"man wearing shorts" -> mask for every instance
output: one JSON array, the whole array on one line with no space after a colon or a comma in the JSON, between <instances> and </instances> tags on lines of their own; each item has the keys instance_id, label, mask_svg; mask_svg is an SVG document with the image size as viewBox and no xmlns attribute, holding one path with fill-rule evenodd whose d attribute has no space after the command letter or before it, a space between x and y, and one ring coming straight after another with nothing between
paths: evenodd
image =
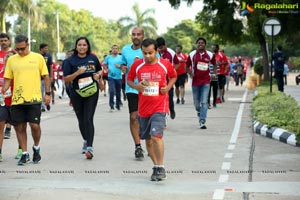
<instances>
[{"instance_id":1,"label":"man wearing shorts","mask_svg":"<svg viewBox=\"0 0 300 200\"><path fill-rule=\"evenodd\" d=\"M135 89L131 87L126 83L125 90L126 95L128 102L129 113L130 123L130 129L132 137L134 141L135 147L135 158L138 160L142 160L144 157L144 152L141 145L140 141L139 132L139 126L137 118L138 106L138 91ZM144 36L144 31L142 28L138 27L134 27L131 32L131 34L132 44L125 45L122 49L122 66L121 64L122 72L127 76L132 64L135 60L143 57L143 55L141 49L141 44L143 40Z\"/></svg>"},{"instance_id":2,"label":"man wearing shorts","mask_svg":"<svg viewBox=\"0 0 300 200\"><path fill-rule=\"evenodd\" d=\"M177 80L175 84L175 92L177 99L176 103L179 104L181 101L181 105L185 103L185 98L184 100L185 95L185 91L186 73L186 67L187 55L183 54L182 51L182 45L177 45L175 51L180 64L179 64L177 68L175 68L177 73Z\"/></svg>"},{"instance_id":3,"label":"man wearing shorts","mask_svg":"<svg viewBox=\"0 0 300 200\"><path fill-rule=\"evenodd\" d=\"M44 58L39 54L34 52L30 52L29 48L29 42L27 36L23 35L17 35L15 38L15 49L18 53L10 57L7 62L4 77L5 78L1 93L4 94L11 84L12 80L14 85L11 110L12 125L14 125L18 140L22 150L22 155L17 165L25 165L30 159L27 150L27 123L29 123L34 143L33 148L33 163L37 163L41 160L39 142L40 144L41 132L40 123L42 98L41 87L41 77L43 78L45 86L45 94L44 99L45 105L49 105L51 99L50 84L50 80L47 67Z\"/></svg>"},{"instance_id":4,"label":"man wearing shorts","mask_svg":"<svg viewBox=\"0 0 300 200\"><path fill-rule=\"evenodd\" d=\"M143 53L144 59L137 59L132 65L127 78L127 82L129 86L137 90L139 95L138 110L139 132L141 139L146 139L146 147L154 165L153 169L153 173L151 177L151 181L160 181L166 178L165 168L163 163L164 157L163 131L165 126L165 117L169 110L169 100L168 93L170 89L172 89L177 77L176 71L171 63L167 60L157 57L157 45L155 40L150 39L143 40L141 48ZM133 82L137 78L139 82Z\"/></svg>"}]
</instances>

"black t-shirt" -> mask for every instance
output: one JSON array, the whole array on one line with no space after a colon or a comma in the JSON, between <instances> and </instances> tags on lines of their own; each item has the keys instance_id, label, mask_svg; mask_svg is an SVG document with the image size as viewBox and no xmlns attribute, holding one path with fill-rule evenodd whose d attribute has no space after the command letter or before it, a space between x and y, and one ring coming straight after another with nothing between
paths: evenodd
<instances>
[{"instance_id":1,"label":"black t-shirt","mask_svg":"<svg viewBox=\"0 0 300 200\"><path fill-rule=\"evenodd\" d=\"M91 77L93 80L93 73L95 73L101 70L102 70L101 64L96 56L92 54L90 54L83 58L81 58L74 54L75 55L73 55L65 60L64 59L63 66L63 72L64 76L67 76L74 73L78 70L79 67L86 67L86 69L84 73L78 76L72 81L71 88L75 89L79 89L78 80L82 78Z\"/></svg>"},{"instance_id":2,"label":"black t-shirt","mask_svg":"<svg viewBox=\"0 0 300 200\"><path fill-rule=\"evenodd\" d=\"M41 54L44 58L46 63L49 75L50 78L52 76L51 72L52 64L53 64L52 57L50 54Z\"/></svg>"}]
</instances>

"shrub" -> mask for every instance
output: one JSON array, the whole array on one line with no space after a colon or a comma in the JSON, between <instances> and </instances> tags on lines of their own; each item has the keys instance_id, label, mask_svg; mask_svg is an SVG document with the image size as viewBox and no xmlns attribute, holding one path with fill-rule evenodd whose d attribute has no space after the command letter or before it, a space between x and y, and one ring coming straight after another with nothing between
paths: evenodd
<instances>
[{"instance_id":1,"label":"shrub","mask_svg":"<svg viewBox=\"0 0 300 200\"><path fill-rule=\"evenodd\" d=\"M295 133L297 141L300 141L300 108L294 98L276 90L272 93L269 93L269 87L265 84L257 87L258 95L254 98L253 103L251 109L253 118L261 123L265 124L269 127L279 127L288 131Z\"/></svg>"},{"instance_id":2,"label":"shrub","mask_svg":"<svg viewBox=\"0 0 300 200\"><path fill-rule=\"evenodd\" d=\"M264 68L262 60L262 58L261 58L257 60L254 65L254 72L260 76L262 76L264 72Z\"/></svg>"}]
</instances>

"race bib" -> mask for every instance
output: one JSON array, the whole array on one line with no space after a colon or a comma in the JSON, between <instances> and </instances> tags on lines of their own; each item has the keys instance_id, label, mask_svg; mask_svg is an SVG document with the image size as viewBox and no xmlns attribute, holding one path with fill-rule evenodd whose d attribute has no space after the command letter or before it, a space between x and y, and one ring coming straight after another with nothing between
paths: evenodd
<instances>
[{"instance_id":1,"label":"race bib","mask_svg":"<svg viewBox=\"0 0 300 200\"><path fill-rule=\"evenodd\" d=\"M158 96L159 94L159 82L148 82L149 85L147 86L142 94L145 96Z\"/></svg>"},{"instance_id":2,"label":"race bib","mask_svg":"<svg viewBox=\"0 0 300 200\"><path fill-rule=\"evenodd\" d=\"M208 63L200 62L198 62L197 65L197 69L201 71L205 71L208 70Z\"/></svg>"},{"instance_id":3,"label":"race bib","mask_svg":"<svg viewBox=\"0 0 300 200\"><path fill-rule=\"evenodd\" d=\"M93 83L92 77L84 77L86 78L82 78L78 80L78 84L79 88L80 89Z\"/></svg>"},{"instance_id":4,"label":"race bib","mask_svg":"<svg viewBox=\"0 0 300 200\"><path fill-rule=\"evenodd\" d=\"M63 76L63 71L59 71L58 74L59 76Z\"/></svg>"}]
</instances>

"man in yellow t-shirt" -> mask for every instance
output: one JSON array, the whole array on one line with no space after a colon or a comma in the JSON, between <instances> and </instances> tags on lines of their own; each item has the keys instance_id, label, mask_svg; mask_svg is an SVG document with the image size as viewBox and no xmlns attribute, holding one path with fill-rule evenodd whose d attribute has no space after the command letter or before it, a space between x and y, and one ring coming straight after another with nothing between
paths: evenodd
<instances>
[{"instance_id":1,"label":"man in yellow t-shirt","mask_svg":"<svg viewBox=\"0 0 300 200\"><path fill-rule=\"evenodd\" d=\"M27 36L23 35L17 35L15 38L15 50L18 51L16 55L10 57L7 62L4 77L4 85L2 89L2 95L7 90L13 79L14 87L12 101L11 112L12 124L15 128L19 143L22 149L22 155L17 165L24 165L30 160L27 150L27 140L26 123L29 123L34 141L33 152L33 163L37 163L41 160L39 143L40 143L41 132L40 123L42 98L41 89L41 77L44 79L46 94L44 98L45 104L48 105L51 99L50 86L50 80L46 64L44 59L40 54L32 52L28 49L29 44Z\"/></svg>"}]
</instances>

